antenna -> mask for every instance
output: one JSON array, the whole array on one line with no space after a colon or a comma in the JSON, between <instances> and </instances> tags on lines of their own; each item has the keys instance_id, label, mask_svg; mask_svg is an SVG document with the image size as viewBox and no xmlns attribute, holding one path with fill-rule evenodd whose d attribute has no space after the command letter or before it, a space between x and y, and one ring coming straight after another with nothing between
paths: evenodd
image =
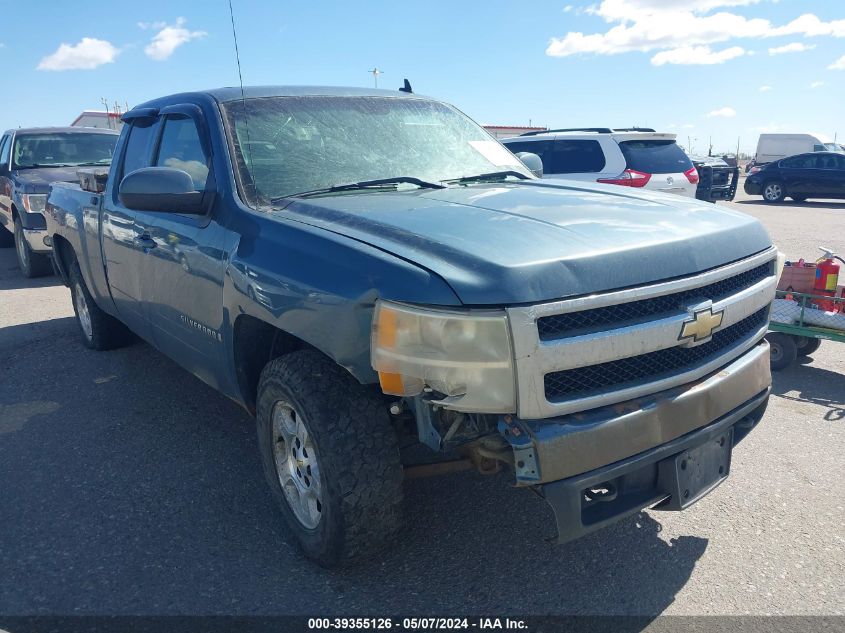
<instances>
[{"instance_id":1,"label":"antenna","mask_svg":"<svg viewBox=\"0 0 845 633\"><path fill-rule=\"evenodd\" d=\"M382 71L376 67L375 66L373 70L367 71L373 75L374 79L375 88L378 88L378 76L384 73Z\"/></svg>"},{"instance_id":2,"label":"antenna","mask_svg":"<svg viewBox=\"0 0 845 633\"><path fill-rule=\"evenodd\" d=\"M232 0L228 0L233 36L234 45L236 56L242 105L247 142L247 148L250 155L250 161L245 160L246 166L249 172L253 193L255 192L255 181L251 169L251 144L248 121L248 117L245 102L245 96L241 69L241 65L239 57L239 50L232 4Z\"/></svg>"}]
</instances>

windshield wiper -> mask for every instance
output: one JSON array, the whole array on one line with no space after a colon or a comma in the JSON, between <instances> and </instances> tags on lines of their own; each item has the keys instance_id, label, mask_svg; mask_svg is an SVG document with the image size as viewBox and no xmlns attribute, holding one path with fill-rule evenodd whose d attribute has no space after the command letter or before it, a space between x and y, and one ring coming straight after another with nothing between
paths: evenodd
<instances>
[{"instance_id":1,"label":"windshield wiper","mask_svg":"<svg viewBox=\"0 0 845 633\"><path fill-rule=\"evenodd\" d=\"M103 161L84 162L73 165L78 167L81 166L109 166L111 161L109 160L101 160Z\"/></svg>"},{"instance_id":2,"label":"windshield wiper","mask_svg":"<svg viewBox=\"0 0 845 633\"><path fill-rule=\"evenodd\" d=\"M36 163L32 163L32 164L20 166L20 168L50 168L57 167L55 168L64 167L71 167L72 165L65 163L52 163L48 164Z\"/></svg>"},{"instance_id":3,"label":"windshield wiper","mask_svg":"<svg viewBox=\"0 0 845 633\"><path fill-rule=\"evenodd\" d=\"M509 176L516 177L520 179L528 179L530 177L521 172L512 170L506 170L504 171L492 172L463 177L444 181L445 182L461 184L475 182L495 182L502 181Z\"/></svg>"},{"instance_id":4,"label":"windshield wiper","mask_svg":"<svg viewBox=\"0 0 845 633\"><path fill-rule=\"evenodd\" d=\"M356 182L339 184L328 187L272 198L270 200L271 203L276 203L284 201L290 198L301 197L347 191L386 188L394 190L396 185L405 183L416 185L421 188L440 189L447 188L444 185L423 180L415 177L405 176L367 180Z\"/></svg>"}]
</instances>

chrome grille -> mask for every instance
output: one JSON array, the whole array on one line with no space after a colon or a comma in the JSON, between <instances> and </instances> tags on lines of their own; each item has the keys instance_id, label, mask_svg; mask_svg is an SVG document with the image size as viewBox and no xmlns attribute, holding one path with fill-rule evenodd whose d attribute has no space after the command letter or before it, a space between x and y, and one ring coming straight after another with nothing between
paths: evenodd
<instances>
[{"instance_id":1,"label":"chrome grille","mask_svg":"<svg viewBox=\"0 0 845 633\"><path fill-rule=\"evenodd\" d=\"M658 380L679 372L685 372L725 353L757 331L768 322L768 306L741 321L714 334L709 342L695 347L673 347L641 355L595 365L546 374L544 380L546 397L551 401L565 397L593 395L611 388L622 388L647 381Z\"/></svg>"},{"instance_id":2,"label":"chrome grille","mask_svg":"<svg viewBox=\"0 0 845 633\"><path fill-rule=\"evenodd\" d=\"M773 262L768 262L754 268L725 279L701 287L647 299L582 311L553 315L540 318L537 323L540 339L545 341L610 329L622 327L646 318L655 318L681 310L698 299L705 298L716 302L749 287L773 274Z\"/></svg>"},{"instance_id":3,"label":"chrome grille","mask_svg":"<svg viewBox=\"0 0 845 633\"><path fill-rule=\"evenodd\" d=\"M528 306L518 306L507 308L516 364L519 416L525 419L545 418L579 412L636 398L694 381L720 368L756 345L765 333L776 286L776 251L773 247L748 258L694 275L634 288ZM699 341L682 336L686 325L704 312L721 315L710 336Z\"/></svg>"}]
</instances>

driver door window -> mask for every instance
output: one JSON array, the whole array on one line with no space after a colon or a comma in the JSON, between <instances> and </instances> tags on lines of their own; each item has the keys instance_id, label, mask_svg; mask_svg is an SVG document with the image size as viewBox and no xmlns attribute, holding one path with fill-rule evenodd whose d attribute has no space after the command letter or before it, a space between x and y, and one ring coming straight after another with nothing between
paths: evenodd
<instances>
[{"instance_id":1,"label":"driver door window","mask_svg":"<svg viewBox=\"0 0 845 633\"><path fill-rule=\"evenodd\" d=\"M197 127L193 119L183 115L171 115L166 118L159 147L158 156L154 165L179 169L188 173L191 177L194 184L195 191L199 192L205 190L209 172L209 162L201 141Z\"/></svg>"}]
</instances>

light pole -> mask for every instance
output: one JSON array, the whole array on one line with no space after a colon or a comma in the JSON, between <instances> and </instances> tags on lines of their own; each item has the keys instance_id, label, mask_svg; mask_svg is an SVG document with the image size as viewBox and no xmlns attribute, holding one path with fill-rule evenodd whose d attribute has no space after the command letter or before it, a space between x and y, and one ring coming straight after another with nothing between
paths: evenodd
<instances>
[{"instance_id":1,"label":"light pole","mask_svg":"<svg viewBox=\"0 0 845 633\"><path fill-rule=\"evenodd\" d=\"M374 82L375 88L378 88L378 76L384 73L382 71L376 67L375 66L373 70L367 71L372 74L374 78Z\"/></svg>"}]
</instances>

